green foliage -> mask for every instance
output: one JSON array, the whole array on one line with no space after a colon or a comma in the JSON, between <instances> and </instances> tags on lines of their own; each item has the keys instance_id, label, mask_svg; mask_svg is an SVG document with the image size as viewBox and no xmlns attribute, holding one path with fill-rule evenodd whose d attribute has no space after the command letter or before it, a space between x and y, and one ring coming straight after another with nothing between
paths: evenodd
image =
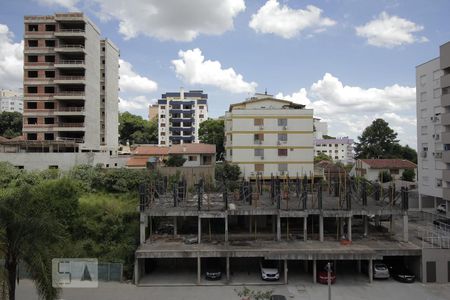
<instances>
[{"instance_id":1,"label":"green foliage","mask_svg":"<svg viewBox=\"0 0 450 300\"><path fill-rule=\"evenodd\" d=\"M321 136L324 138L322 139L335 139L337 138L332 136L326 135Z\"/></svg>"},{"instance_id":2,"label":"green foliage","mask_svg":"<svg viewBox=\"0 0 450 300\"><path fill-rule=\"evenodd\" d=\"M385 158L392 154L394 145L398 143L397 134L390 128L388 123L382 119L375 119L371 125L365 128L361 136L358 137L359 141L356 145L355 150L357 158Z\"/></svg>"},{"instance_id":3,"label":"green foliage","mask_svg":"<svg viewBox=\"0 0 450 300\"><path fill-rule=\"evenodd\" d=\"M144 119L140 116L134 115L128 112L123 113L119 114L119 137L120 143L125 144L127 143L127 140L131 144L158 144L158 121L157 119L149 121Z\"/></svg>"},{"instance_id":4,"label":"green foliage","mask_svg":"<svg viewBox=\"0 0 450 300\"><path fill-rule=\"evenodd\" d=\"M222 160L223 158L225 149L224 148L224 120L209 119L204 121L200 124L199 131L199 138L202 143L211 144L216 144L216 160Z\"/></svg>"},{"instance_id":5,"label":"green foliage","mask_svg":"<svg viewBox=\"0 0 450 300\"><path fill-rule=\"evenodd\" d=\"M321 152L317 154L314 158L314 163L316 163L322 161L332 161L332 158L324 153Z\"/></svg>"},{"instance_id":6,"label":"green foliage","mask_svg":"<svg viewBox=\"0 0 450 300\"><path fill-rule=\"evenodd\" d=\"M11 164L7 162L0 162L0 189L4 188L11 184L12 181L16 180L21 176L22 172Z\"/></svg>"},{"instance_id":7,"label":"green foliage","mask_svg":"<svg viewBox=\"0 0 450 300\"><path fill-rule=\"evenodd\" d=\"M228 181L238 181L241 173L240 169L238 165L228 164L230 163L224 162L226 163L222 163L216 164L215 171L215 179L219 181L221 181L225 179Z\"/></svg>"},{"instance_id":8,"label":"green foliage","mask_svg":"<svg viewBox=\"0 0 450 300\"><path fill-rule=\"evenodd\" d=\"M270 299L273 293L273 290L263 291L258 291L252 290L247 287L244 286L241 290L237 290L237 289L234 290L236 293L240 298L249 299L259 300Z\"/></svg>"},{"instance_id":9,"label":"green foliage","mask_svg":"<svg viewBox=\"0 0 450 300\"><path fill-rule=\"evenodd\" d=\"M381 173L380 171L379 177L379 181L383 183L392 181L393 178L392 178L391 174L387 171L382 171Z\"/></svg>"},{"instance_id":10,"label":"green foliage","mask_svg":"<svg viewBox=\"0 0 450 300\"><path fill-rule=\"evenodd\" d=\"M17 112L1 112L0 115L0 136L3 136L9 138L11 138L22 135L22 114L21 114Z\"/></svg>"},{"instance_id":11,"label":"green foliage","mask_svg":"<svg viewBox=\"0 0 450 300\"><path fill-rule=\"evenodd\" d=\"M186 161L186 160L183 156L179 155L170 155L165 163L166 166L171 167L182 167Z\"/></svg>"},{"instance_id":12,"label":"green foliage","mask_svg":"<svg viewBox=\"0 0 450 300\"><path fill-rule=\"evenodd\" d=\"M416 175L414 170L412 169L407 169L403 171L402 176L402 180L407 181L414 182L415 180Z\"/></svg>"}]
</instances>

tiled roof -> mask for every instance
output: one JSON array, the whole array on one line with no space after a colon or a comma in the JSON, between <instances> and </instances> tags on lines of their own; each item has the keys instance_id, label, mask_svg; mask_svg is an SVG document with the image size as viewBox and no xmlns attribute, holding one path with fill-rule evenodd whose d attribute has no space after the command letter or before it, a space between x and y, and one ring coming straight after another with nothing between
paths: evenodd
<instances>
[{"instance_id":1,"label":"tiled roof","mask_svg":"<svg viewBox=\"0 0 450 300\"><path fill-rule=\"evenodd\" d=\"M131 167L146 167L147 161L148 161L148 157L132 157L126 161L126 166Z\"/></svg>"},{"instance_id":2,"label":"tiled roof","mask_svg":"<svg viewBox=\"0 0 450 300\"><path fill-rule=\"evenodd\" d=\"M190 144L185 144L173 145L170 147L169 154L214 154L216 151L216 145L197 143L192 143Z\"/></svg>"},{"instance_id":3,"label":"tiled roof","mask_svg":"<svg viewBox=\"0 0 450 300\"><path fill-rule=\"evenodd\" d=\"M138 155L155 156L164 156L168 155L169 151L169 147L155 146L138 146L133 152L134 155Z\"/></svg>"},{"instance_id":4,"label":"tiled roof","mask_svg":"<svg viewBox=\"0 0 450 300\"><path fill-rule=\"evenodd\" d=\"M373 169L413 169L417 168L417 165L410 161L402 159L362 159L360 160L367 164Z\"/></svg>"}]
</instances>

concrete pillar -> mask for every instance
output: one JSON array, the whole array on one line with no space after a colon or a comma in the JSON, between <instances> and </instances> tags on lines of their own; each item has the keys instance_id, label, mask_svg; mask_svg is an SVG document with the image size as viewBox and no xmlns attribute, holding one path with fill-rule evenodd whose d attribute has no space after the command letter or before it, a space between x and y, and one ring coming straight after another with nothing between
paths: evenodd
<instances>
[{"instance_id":1,"label":"concrete pillar","mask_svg":"<svg viewBox=\"0 0 450 300\"><path fill-rule=\"evenodd\" d=\"M392 215L391 214L389 229L389 233L393 233L394 231L394 220Z\"/></svg>"},{"instance_id":2,"label":"concrete pillar","mask_svg":"<svg viewBox=\"0 0 450 300\"><path fill-rule=\"evenodd\" d=\"M303 225L303 238L306 243L307 239L307 216L306 216L302 219L304 220Z\"/></svg>"},{"instance_id":3,"label":"concrete pillar","mask_svg":"<svg viewBox=\"0 0 450 300\"><path fill-rule=\"evenodd\" d=\"M373 260L371 259L369 259L368 271L369 279L369 283L372 283L373 281Z\"/></svg>"},{"instance_id":4,"label":"concrete pillar","mask_svg":"<svg viewBox=\"0 0 450 300\"><path fill-rule=\"evenodd\" d=\"M357 270L358 274L361 273L361 260L359 260L361 259L357 260Z\"/></svg>"},{"instance_id":5,"label":"concrete pillar","mask_svg":"<svg viewBox=\"0 0 450 300\"><path fill-rule=\"evenodd\" d=\"M275 237L276 233L276 216L274 215L272 215L272 231Z\"/></svg>"},{"instance_id":6,"label":"concrete pillar","mask_svg":"<svg viewBox=\"0 0 450 300\"><path fill-rule=\"evenodd\" d=\"M347 234L349 242L350 241L352 241L352 217L348 217L347 232L348 230Z\"/></svg>"},{"instance_id":7,"label":"concrete pillar","mask_svg":"<svg viewBox=\"0 0 450 300\"><path fill-rule=\"evenodd\" d=\"M146 216L142 213L140 215L140 244L142 244L146 242L146 238L145 229L146 231L145 220Z\"/></svg>"},{"instance_id":8,"label":"concrete pillar","mask_svg":"<svg viewBox=\"0 0 450 300\"><path fill-rule=\"evenodd\" d=\"M322 243L324 240L324 220L323 215L320 215L319 218L319 237L321 238L319 238Z\"/></svg>"},{"instance_id":9,"label":"concrete pillar","mask_svg":"<svg viewBox=\"0 0 450 300\"><path fill-rule=\"evenodd\" d=\"M201 242L201 235L202 233L201 230L202 232L201 227L201 219L199 215L198 220L198 244L202 243Z\"/></svg>"},{"instance_id":10,"label":"concrete pillar","mask_svg":"<svg viewBox=\"0 0 450 300\"><path fill-rule=\"evenodd\" d=\"M227 282L230 282L230 258L228 255L226 258L226 278Z\"/></svg>"},{"instance_id":11,"label":"concrete pillar","mask_svg":"<svg viewBox=\"0 0 450 300\"><path fill-rule=\"evenodd\" d=\"M197 258L197 284L200 284L201 282L201 258L199 255Z\"/></svg>"},{"instance_id":12,"label":"concrete pillar","mask_svg":"<svg viewBox=\"0 0 450 300\"><path fill-rule=\"evenodd\" d=\"M225 225L225 243L228 243L229 236L228 235L228 215L225 215L224 221Z\"/></svg>"},{"instance_id":13,"label":"concrete pillar","mask_svg":"<svg viewBox=\"0 0 450 300\"><path fill-rule=\"evenodd\" d=\"M363 216L364 228L364 236L367 237L368 235L368 216Z\"/></svg>"},{"instance_id":14,"label":"concrete pillar","mask_svg":"<svg viewBox=\"0 0 450 300\"><path fill-rule=\"evenodd\" d=\"M277 241L280 241L281 239L281 219L279 213L277 216Z\"/></svg>"},{"instance_id":15,"label":"concrete pillar","mask_svg":"<svg viewBox=\"0 0 450 300\"><path fill-rule=\"evenodd\" d=\"M178 235L177 234L177 217L175 216L173 217L174 229L174 236Z\"/></svg>"},{"instance_id":16,"label":"concrete pillar","mask_svg":"<svg viewBox=\"0 0 450 300\"><path fill-rule=\"evenodd\" d=\"M422 211L422 206L423 208L422 203L422 196L419 192L419 200L418 198L419 202L418 204L419 206L419 211Z\"/></svg>"},{"instance_id":17,"label":"concrete pillar","mask_svg":"<svg viewBox=\"0 0 450 300\"><path fill-rule=\"evenodd\" d=\"M135 285L138 285L139 281L139 259L137 258L135 258L134 271L134 281Z\"/></svg>"},{"instance_id":18,"label":"concrete pillar","mask_svg":"<svg viewBox=\"0 0 450 300\"><path fill-rule=\"evenodd\" d=\"M316 283L317 281L317 272L316 267L317 263L316 265L316 261L314 258L313 263L313 283Z\"/></svg>"},{"instance_id":19,"label":"concrete pillar","mask_svg":"<svg viewBox=\"0 0 450 300\"><path fill-rule=\"evenodd\" d=\"M404 242L408 242L409 238L408 225L408 217L407 213L404 213L403 218L403 240Z\"/></svg>"},{"instance_id":20,"label":"concrete pillar","mask_svg":"<svg viewBox=\"0 0 450 300\"><path fill-rule=\"evenodd\" d=\"M284 283L287 284L288 284L288 264L286 258L284 261Z\"/></svg>"},{"instance_id":21,"label":"concrete pillar","mask_svg":"<svg viewBox=\"0 0 450 300\"><path fill-rule=\"evenodd\" d=\"M150 242L152 238L153 228L152 216L150 216L148 217L149 221L148 219L149 225L149 240Z\"/></svg>"}]
</instances>

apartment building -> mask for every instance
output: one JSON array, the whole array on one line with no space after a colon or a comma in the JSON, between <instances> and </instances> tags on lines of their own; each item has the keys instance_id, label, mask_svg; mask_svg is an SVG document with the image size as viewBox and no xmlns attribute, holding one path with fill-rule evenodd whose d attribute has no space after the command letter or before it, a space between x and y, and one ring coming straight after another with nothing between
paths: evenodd
<instances>
[{"instance_id":1,"label":"apartment building","mask_svg":"<svg viewBox=\"0 0 450 300\"><path fill-rule=\"evenodd\" d=\"M239 166L244 177L250 178L260 174L265 178L278 175L287 176L311 176L313 171L313 110L305 109L304 105L296 104L289 101L277 99L270 95L264 94L256 94L255 96L240 103L232 104L225 116L225 138L226 160Z\"/></svg>"},{"instance_id":2,"label":"apartment building","mask_svg":"<svg viewBox=\"0 0 450 300\"><path fill-rule=\"evenodd\" d=\"M341 137L343 138L329 139L315 139L315 155L322 153L327 155L335 162L340 162L344 164L350 164L354 163L353 140L347 137Z\"/></svg>"},{"instance_id":3,"label":"apartment building","mask_svg":"<svg viewBox=\"0 0 450 300\"><path fill-rule=\"evenodd\" d=\"M448 162L450 164L450 105L450 41L440 47L440 56L416 67L417 131L418 159L418 169L419 209L433 209L450 199L450 174Z\"/></svg>"},{"instance_id":4,"label":"apartment building","mask_svg":"<svg viewBox=\"0 0 450 300\"><path fill-rule=\"evenodd\" d=\"M198 131L201 122L208 119L208 95L201 90L191 90L187 92L180 88L180 92L168 92L162 95L161 99L158 100L158 129L159 145L168 145L188 143L199 143Z\"/></svg>"},{"instance_id":5,"label":"apartment building","mask_svg":"<svg viewBox=\"0 0 450 300\"><path fill-rule=\"evenodd\" d=\"M315 118L317 117L313 118L314 136L315 139L322 139L324 135L328 135L328 123L323 121L322 122L320 118Z\"/></svg>"},{"instance_id":6,"label":"apartment building","mask_svg":"<svg viewBox=\"0 0 450 300\"><path fill-rule=\"evenodd\" d=\"M119 50L110 40L101 40L99 29L85 16L81 13L64 13L51 16L25 16L24 57L24 112L23 133L26 141L50 141L65 141L74 143L73 147L80 151L87 151L116 150L118 145L118 64Z\"/></svg>"},{"instance_id":7,"label":"apartment building","mask_svg":"<svg viewBox=\"0 0 450 300\"><path fill-rule=\"evenodd\" d=\"M158 111L159 109L158 104L153 104L149 105L149 110L148 115L149 121L151 121L158 117Z\"/></svg>"},{"instance_id":8,"label":"apartment building","mask_svg":"<svg viewBox=\"0 0 450 300\"><path fill-rule=\"evenodd\" d=\"M4 89L0 89L0 112L16 112L23 113L23 93L19 91L8 90Z\"/></svg>"}]
</instances>

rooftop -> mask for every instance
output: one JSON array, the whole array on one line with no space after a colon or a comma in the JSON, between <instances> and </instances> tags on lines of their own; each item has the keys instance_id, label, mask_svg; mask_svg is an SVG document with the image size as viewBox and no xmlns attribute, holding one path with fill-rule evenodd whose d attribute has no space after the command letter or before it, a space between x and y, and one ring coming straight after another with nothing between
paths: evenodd
<instances>
[{"instance_id":1,"label":"rooftop","mask_svg":"<svg viewBox=\"0 0 450 300\"><path fill-rule=\"evenodd\" d=\"M361 159L361 161L367 164L370 168L375 169L413 169L417 168L417 165L410 161L402 159Z\"/></svg>"}]
</instances>

